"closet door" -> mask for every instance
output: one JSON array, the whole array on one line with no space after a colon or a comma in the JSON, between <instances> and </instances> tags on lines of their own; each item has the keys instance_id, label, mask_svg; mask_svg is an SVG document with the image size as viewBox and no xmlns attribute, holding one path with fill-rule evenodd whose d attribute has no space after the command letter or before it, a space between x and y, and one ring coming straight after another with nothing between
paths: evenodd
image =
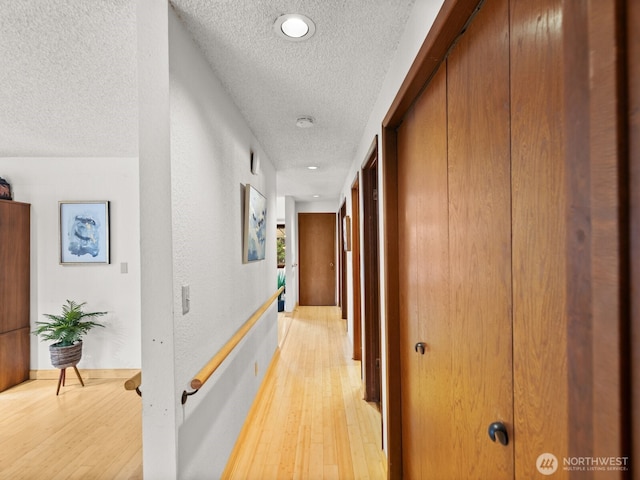
<instances>
[{"instance_id":1,"label":"closet door","mask_svg":"<svg viewBox=\"0 0 640 480\"><path fill-rule=\"evenodd\" d=\"M442 66L425 92L405 119L398 131L398 188L399 192L398 217L400 317L400 354L402 382L402 394L403 470L405 478L429 478L428 471L440 478L453 478L451 452L454 447L454 438L451 434L455 429L450 413L452 398L451 383L451 337L448 330L449 284L447 158L446 68Z\"/></svg>"},{"instance_id":2,"label":"closet door","mask_svg":"<svg viewBox=\"0 0 640 480\"><path fill-rule=\"evenodd\" d=\"M450 374L452 378L452 398L451 411L455 424L455 447L451 454L457 470L452 478L479 479L512 479L514 475L513 418L511 211L509 56L509 12L507 0L487 0L447 60L449 221L450 295L449 323L452 342L452 370L441 375ZM489 426L496 423L505 427L509 439L507 446L491 440L488 433Z\"/></svg>"},{"instance_id":3,"label":"closet door","mask_svg":"<svg viewBox=\"0 0 640 480\"><path fill-rule=\"evenodd\" d=\"M414 479L512 479L514 475L513 456L513 420L511 278L511 206L508 11L507 0L488 0L397 131L400 355L401 360L403 477ZM501 433L494 433L495 442L489 437L489 425L506 430L504 446L499 440Z\"/></svg>"}]
</instances>

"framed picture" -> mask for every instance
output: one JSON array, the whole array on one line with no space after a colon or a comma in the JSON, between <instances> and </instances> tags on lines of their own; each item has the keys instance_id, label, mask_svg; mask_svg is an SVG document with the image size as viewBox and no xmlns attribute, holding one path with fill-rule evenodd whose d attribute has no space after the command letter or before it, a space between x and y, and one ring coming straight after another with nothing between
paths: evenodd
<instances>
[{"instance_id":1,"label":"framed picture","mask_svg":"<svg viewBox=\"0 0 640 480\"><path fill-rule=\"evenodd\" d=\"M60 264L109 264L109 201L60 201L59 207Z\"/></svg>"},{"instance_id":2,"label":"framed picture","mask_svg":"<svg viewBox=\"0 0 640 480\"><path fill-rule=\"evenodd\" d=\"M244 229L244 238L243 261L246 263L265 259L266 229L266 221L267 209L266 198L256 189L248 183L245 188Z\"/></svg>"}]
</instances>

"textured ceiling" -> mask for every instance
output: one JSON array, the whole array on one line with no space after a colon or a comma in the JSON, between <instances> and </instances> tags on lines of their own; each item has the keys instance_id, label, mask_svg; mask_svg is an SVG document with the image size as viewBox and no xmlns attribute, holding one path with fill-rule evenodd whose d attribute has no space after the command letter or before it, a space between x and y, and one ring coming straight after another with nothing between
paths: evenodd
<instances>
[{"instance_id":1,"label":"textured ceiling","mask_svg":"<svg viewBox=\"0 0 640 480\"><path fill-rule=\"evenodd\" d=\"M231 95L278 171L278 191L280 195L292 195L301 200L311 200L311 194L319 194L326 198L337 198L346 176L411 10L413 0L172 0L173 6L203 51L213 69ZM315 35L306 41L293 42L276 35L273 25L278 16L286 13L301 13L312 19L316 26ZM307 130L296 127L296 118L308 115L315 118L316 126ZM318 170L312 172L305 168L309 165L318 165Z\"/></svg>"},{"instance_id":2,"label":"textured ceiling","mask_svg":"<svg viewBox=\"0 0 640 480\"><path fill-rule=\"evenodd\" d=\"M79 0L0 0L0 156L68 156L137 157L138 141L136 31L136 4L128 0L93 1Z\"/></svg>"},{"instance_id":3,"label":"textured ceiling","mask_svg":"<svg viewBox=\"0 0 640 480\"><path fill-rule=\"evenodd\" d=\"M310 200L313 193L328 199L337 198L415 0L171 0L171 5L182 19L277 169L278 195L292 195L301 200ZM138 156L136 28L136 2L132 0L0 0L0 156ZM291 42L275 34L273 23L283 13L304 13L316 23L316 34L307 41ZM314 116L317 125L309 130L295 127L296 118L305 115ZM307 165L318 165L318 171L308 171Z\"/></svg>"}]
</instances>

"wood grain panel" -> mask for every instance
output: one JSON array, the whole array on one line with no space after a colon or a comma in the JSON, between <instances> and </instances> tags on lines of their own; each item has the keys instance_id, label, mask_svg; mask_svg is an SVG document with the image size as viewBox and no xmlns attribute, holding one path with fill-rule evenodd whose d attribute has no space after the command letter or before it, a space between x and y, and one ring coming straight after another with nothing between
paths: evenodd
<instances>
[{"instance_id":1,"label":"wood grain panel","mask_svg":"<svg viewBox=\"0 0 640 480\"><path fill-rule=\"evenodd\" d=\"M30 285L29 281L30 255L30 205L22 203L4 200L0 200L0 329L0 333L11 331L22 327L29 326L29 299Z\"/></svg>"},{"instance_id":2,"label":"wood grain panel","mask_svg":"<svg viewBox=\"0 0 640 480\"><path fill-rule=\"evenodd\" d=\"M360 364L351 359L349 340L338 307L301 307L295 310L287 339L271 363L222 477L226 479L367 479L378 480L385 477L385 464L380 442L380 414L376 408L361 399Z\"/></svg>"},{"instance_id":3,"label":"wood grain panel","mask_svg":"<svg viewBox=\"0 0 640 480\"><path fill-rule=\"evenodd\" d=\"M447 181L447 110L446 69L443 65L398 130L398 244L400 308L400 352L402 383L402 419L403 471L406 478L452 478L451 450L453 445L451 432L456 430L450 415L452 401L450 372L452 360L449 315L448 196ZM426 343L426 351L423 356L414 349L417 342Z\"/></svg>"},{"instance_id":4,"label":"wood grain panel","mask_svg":"<svg viewBox=\"0 0 640 480\"><path fill-rule=\"evenodd\" d=\"M0 334L0 392L10 387L25 381L29 379L30 349L30 328L26 327Z\"/></svg>"},{"instance_id":5,"label":"wood grain panel","mask_svg":"<svg viewBox=\"0 0 640 480\"><path fill-rule=\"evenodd\" d=\"M299 241L299 288L300 296L299 301L301 305L321 305L330 306L336 304L336 270L335 266L336 258L336 215L332 213L300 213L298 217Z\"/></svg>"},{"instance_id":6,"label":"wood grain panel","mask_svg":"<svg viewBox=\"0 0 640 480\"><path fill-rule=\"evenodd\" d=\"M637 60L640 56L640 29L636 26L640 25L640 2L633 0L628 0L626 26L628 49L626 58L628 67L628 85L629 145L630 173L628 182L629 188L630 240L629 253L630 260L631 332L629 343L631 367L629 374L631 383L629 393L630 399L629 412L632 418L632 422L630 426L632 432L630 453L634 459L640 459L640 187L640 119L640 64ZM637 479L640 475L640 467L637 460L632 465L632 473Z\"/></svg>"},{"instance_id":7,"label":"wood grain panel","mask_svg":"<svg viewBox=\"0 0 640 480\"><path fill-rule=\"evenodd\" d=\"M568 454L566 429L568 410L566 341L567 337L566 309L567 305L565 279L567 264L565 249L567 232L566 219L567 208L565 187L562 72L563 48L561 0L541 0L534 2L511 2L511 116L513 257L514 401L514 416L517 439L516 458L516 478L531 478L537 474L536 461L539 455L546 452L553 453L560 460ZM567 473L559 469L553 478L566 478ZM580 85L569 87L579 89Z\"/></svg>"},{"instance_id":8,"label":"wood grain panel","mask_svg":"<svg viewBox=\"0 0 640 480\"><path fill-rule=\"evenodd\" d=\"M590 128L589 133L589 159L591 180L590 205L592 227L591 250L591 263L593 340L593 453L599 457L615 457L630 456L627 443L630 417L622 395L628 387L627 362L628 275L626 271L629 262L626 251L626 187L622 187L626 176L626 112L623 108L624 59L622 55L624 47L624 31L622 1L612 0L608 2L590 2L589 7L589 105ZM623 471L598 471L593 473L595 479L614 479L629 478Z\"/></svg>"},{"instance_id":9,"label":"wood grain panel","mask_svg":"<svg viewBox=\"0 0 640 480\"><path fill-rule=\"evenodd\" d=\"M509 15L508 0L487 0L447 60L448 82L449 240L451 303L449 320L453 359L451 374L453 385L452 415L456 426L451 461L456 469L452 478L482 479L513 478L513 441L506 446L490 440L487 429L492 422L503 422L513 440L512 329L510 123L509 94Z\"/></svg>"}]
</instances>

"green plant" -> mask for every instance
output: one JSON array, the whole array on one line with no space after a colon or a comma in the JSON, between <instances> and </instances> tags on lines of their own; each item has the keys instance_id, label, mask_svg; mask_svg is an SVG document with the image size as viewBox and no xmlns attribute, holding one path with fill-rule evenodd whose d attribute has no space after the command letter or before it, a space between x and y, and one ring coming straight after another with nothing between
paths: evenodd
<instances>
[{"instance_id":1,"label":"green plant","mask_svg":"<svg viewBox=\"0 0 640 480\"><path fill-rule=\"evenodd\" d=\"M39 336L44 340L53 340L58 347L70 346L80 340L94 327L104 327L104 325L91 320L83 321L83 319L101 316L108 312L83 312L82 307L87 303L85 302L79 304L73 301L66 300L66 304L62 306L62 315L44 314L50 321L46 322L36 322L37 327L32 333Z\"/></svg>"},{"instance_id":2,"label":"green plant","mask_svg":"<svg viewBox=\"0 0 640 480\"><path fill-rule=\"evenodd\" d=\"M286 283L284 270L280 270L278 271L277 282L277 288L280 289L281 287L285 287ZM280 296L282 295L281 293Z\"/></svg>"}]
</instances>

